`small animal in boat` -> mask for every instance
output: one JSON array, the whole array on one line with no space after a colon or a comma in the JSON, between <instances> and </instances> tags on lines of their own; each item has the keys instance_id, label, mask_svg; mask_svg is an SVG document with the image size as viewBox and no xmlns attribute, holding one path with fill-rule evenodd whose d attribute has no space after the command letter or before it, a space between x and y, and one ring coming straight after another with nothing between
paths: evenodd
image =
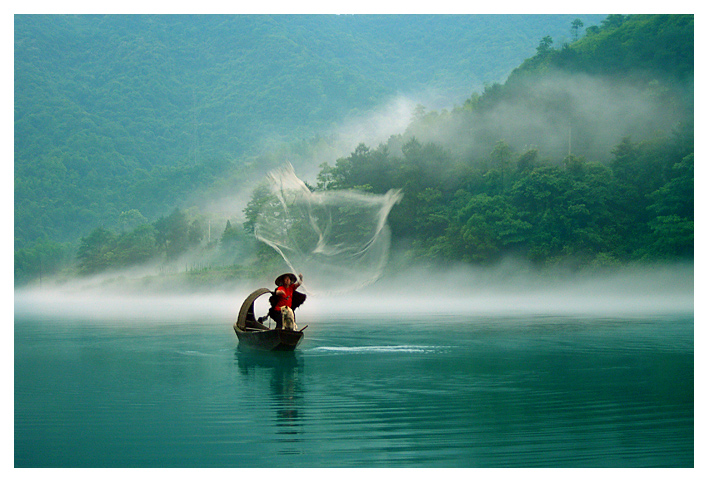
<instances>
[{"instance_id":1,"label":"small animal in boat","mask_svg":"<svg viewBox=\"0 0 708 482\"><path fill-rule=\"evenodd\" d=\"M297 326L295 322L293 310L287 306L281 307L281 311L283 323L283 328L287 330L297 330Z\"/></svg>"}]
</instances>

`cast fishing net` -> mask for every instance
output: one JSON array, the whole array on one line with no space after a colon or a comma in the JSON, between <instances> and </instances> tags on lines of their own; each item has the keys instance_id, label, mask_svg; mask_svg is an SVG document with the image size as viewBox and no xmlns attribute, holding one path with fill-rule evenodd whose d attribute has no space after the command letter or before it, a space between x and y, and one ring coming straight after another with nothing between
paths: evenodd
<instances>
[{"instance_id":1,"label":"cast fishing net","mask_svg":"<svg viewBox=\"0 0 708 482\"><path fill-rule=\"evenodd\" d=\"M355 191L337 190L333 191L313 192L296 176L293 167L289 164L268 174L271 195L263 204L254 228L256 238L266 243L279 253L294 273L303 273L308 292L316 294L330 294L348 291L370 284L380 277L388 258L390 243L390 231L386 223L390 210L402 197L400 190L390 191L384 195L376 195Z\"/></svg>"}]
</instances>

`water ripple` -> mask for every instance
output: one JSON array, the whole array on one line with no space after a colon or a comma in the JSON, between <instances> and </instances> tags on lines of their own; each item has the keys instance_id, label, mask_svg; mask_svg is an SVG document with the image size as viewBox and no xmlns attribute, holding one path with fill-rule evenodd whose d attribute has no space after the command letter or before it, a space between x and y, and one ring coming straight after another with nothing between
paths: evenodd
<instances>
[{"instance_id":1,"label":"water ripple","mask_svg":"<svg viewBox=\"0 0 708 482\"><path fill-rule=\"evenodd\" d=\"M296 353L254 354L240 352L230 327L181 326L178 334L171 326L118 328L105 326L15 324L14 380L15 466L102 467L692 467L694 462L693 323L691 319L601 320L590 322L556 319L549 322L532 319L515 322L461 323L444 327L423 323L414 330L401 330L400 324L360 323L355 331L315 324Z\"/></svg>"},{"instance_id":2,"label":"water ripple","mask_svg":"<svg viewBox=\"0 0 708 482\"><path fill-rule=\"evenodd\" d=\"M333 353L353 354L372 353L437 353L443 351L449 347L437 346L398 345L384 345L380 346L322 346L309 349L308 351L315 354L320 352Z\"/></svg>"}]
</instances>

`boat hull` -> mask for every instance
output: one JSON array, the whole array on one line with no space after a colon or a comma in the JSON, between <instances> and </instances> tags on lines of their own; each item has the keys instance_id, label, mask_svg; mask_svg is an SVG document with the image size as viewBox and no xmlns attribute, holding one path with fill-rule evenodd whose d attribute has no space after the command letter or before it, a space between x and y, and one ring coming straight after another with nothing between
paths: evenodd
<instances>
[{"instance_id":1,"label":"boat hull","mask_svg":"<svg viewBox=\"0 0 708 482\"><path fill-rule=\"evenodd\" d=\"M242 330L236 325L233 326L239 340L239 347L249 349L271 351L292 351L299 345L304 335L302 331L282 330L271 329L267 330L251 329Z\"/></svg>"}]
</instances>

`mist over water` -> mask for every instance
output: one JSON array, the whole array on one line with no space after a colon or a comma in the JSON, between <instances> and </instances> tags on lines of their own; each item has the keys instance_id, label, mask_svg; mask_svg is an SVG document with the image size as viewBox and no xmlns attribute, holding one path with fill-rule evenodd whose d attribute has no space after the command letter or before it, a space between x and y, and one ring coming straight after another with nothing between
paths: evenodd
<instances>
[{"instance_id":1,"label":"mist over water","mask_svg":"<svg viewBox=\"0 0 708 482\"><path fill-rule=\"evenodd\" d=\"M232 327L245 296L260 287L274 288L271 276L231 280L223 285L197 290L186 284L165 285L105 276L14 291L15 467L679 467L694 466L693 264L649 265L580 273L560 269L538 272L525 263L510 259L495 267L448 266L396 268L399 256L394 256L381 277L365 287L332 296L310 292L296 314L299 327L309 326L302 344L284 357L271 353L253 353L241 347ZM265 315L267 300L258 300L256 316Z\"/></svg>"},{"instance_id":2,"label":"mist over water","mask_svg":"<svg viewBox=\"0 0 708 482\"><path fill-rule=\"evenodd\" d=\"M472 268L464 265L449 269L411 268L393 273L389 272L372 285L336 295L307 292L307 285L302 286L309 297L297 314L303 321L308 318L349 319L362 315L463 315L467 317L521 315L624 316L670 313L694 314L694 270L691 264L641 266L621 268L589 274L571 274L560 271L540 274L519 262L510 261L495 268ZM14 299L15 317L39 316L45 319L168 320L174 321L199 319L203 322L226 323L237 314L242 302L249 293L260 287L274 288L272 280L235 280L234 284L207 291L194 291L185 286L180 289L163 289L121 290L120 286L59 285L15 290Z\"/></svg>"},{"instance_id":3,"label":"mist over water","mask_svg":"<svg viewBox=\"0 0 708 482\"><path fill-rule=\"evenodd\" d=\"M561 270L539 274L521 262L509 261L496 268L480 268L458 267L443 271L427 269L404 271L369 291L366 296L372 301L368 304L374 311L383 309L393 299L407 300L405 307L397 307L403 311L419 311L431 314L444 313L504 315L508 314L609 315L625 315L670 312L693 313L693 266L687 265L630 267L591 273L568 273ZM379 297L377 293L387 294Z\"/></svg>"},{"instance_id":4,"label":"mist over water","mask_svg":"<svg viewBox=\"0 0 708 482\"><path fill-rule=\"evenodd\" d=\"M103 289L18 291L15 295L15 467L690 467L694 465L694 374L693 269L689 266L658 266L579 277L534 275L513 263L496 269L404 270L383 277L365 289L336 297L311 296L298 311L298 326L308 325L304 340L294 353L252 353L240 346L231 326L242 301L254 286L246 282L239 288L210 293L118 293Z\"/></svg>"}]
</instances>

